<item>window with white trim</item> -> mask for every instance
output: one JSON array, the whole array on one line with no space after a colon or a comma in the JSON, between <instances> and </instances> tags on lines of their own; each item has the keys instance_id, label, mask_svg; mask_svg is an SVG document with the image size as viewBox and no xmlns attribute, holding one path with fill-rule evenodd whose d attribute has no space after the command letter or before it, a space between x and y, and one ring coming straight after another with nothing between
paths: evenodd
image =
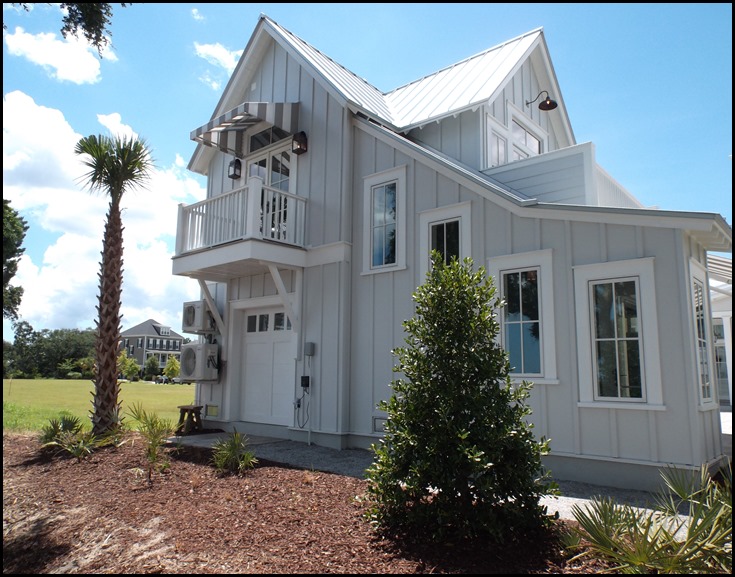
<instances>
[{"instance_id":1,"label":"window with white trim","mask_svg":"<svg viewBox=\"0 0 735 577\"><path fill-rule=\"evenodd\" d=\"M535 123L522 111L508 101L507 108L508 127L494 118L491 114L487 114L486 132L487 144L486 148L487 166L492 167L503 165L507 163L539 155L547 150L548 135L540 126Z\"/></svg>"},{"instance_id":2,"label":"window with white trim","mask_svg":"<svg viewBox=\"0 0 735 577\"><path fill-rule=\"evenodd\" d=\"M641 399L643 395L643 377L641 363L641 336L639 330L639 312L638 279L634 278L590 282L590 288L593 316L593 332L594 378L596 385L596 397L601 399L608 398L626 398Z\"/></svg>"},{"instance_id":3,"label":"window with white trim","mask_svg":"<svg viewBox=\"0 0 735 577\"><path fill-rule=\"evenodd\" d=\"M364 212L363 255L363 273L371 273L395 270L405 268L405 254L406 216L405 212L406 194L406 170L404 166L366 177L364 181L364 189L363 208Z\"/></svg>"},{"instance_id":4,"label":"window with white trim","mask_svg":"<svg viewBox=\"0 0 735 577\"><path fill-rule=\"evenodd\" d=\"M438 250L444 257L445 262L449 263L454 256L460 261L471 255L471 202L465 202L425 211L419 214L420 240L420 253L422 257L420 264L420 272L422 280L430 268L431 262L430 256L432 250Z\"/></svg>"},{"instance_id":5,"label":"window with white trim","mask_svg":"<svg viewBox=\"0 0 735 577\"><path fill-rule=\"evenodd\" d=\"M712 369L711 326L705 279L706 274L703 268L695 261L690 261L692 275L691 280L693 321L695 334L694 333L697 367L697 378L701 402L713 402L712 384L713 380Z\"/></svg>"},{"instance_id":6,"label":"window with white trim","mask_svg":"<svg viewBox=\"0 0 735 577\"><path fill-rule=\"evenodd\" d=\"M554 311L552 249L502 256L489 259L487 270L494 279L496 287L505 304L500 312L500 341L509 356L512 377L519 378L533 377L534 382L555 383L557 378L554 326Z\"/></svg>"},{"instance_id":7,"label":"window with white trim","mask_svg":"<svg viewBox=\"0 0 735 577\"><path fill-rule=\"evenodd\" d=\"M657 322L653 257L578 266L574 267L575 304L577 321L580 403L642 404L646 406L663 404Z\"/></svg>"}]
</instances>

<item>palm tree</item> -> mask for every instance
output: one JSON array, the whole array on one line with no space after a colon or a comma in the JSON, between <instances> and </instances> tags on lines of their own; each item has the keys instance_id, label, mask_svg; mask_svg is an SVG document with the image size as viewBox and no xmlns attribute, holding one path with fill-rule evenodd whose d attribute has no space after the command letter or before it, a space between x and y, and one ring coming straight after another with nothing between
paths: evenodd
<instances>
[{"instance_id":1,"label":"palm tree","mask_svg":"<svg viewBox=\"0 0 735 577\"><path fill-rule=\"evenodd\" d=\"M121 327L121 317L120 313L123 275L123 230L121 210L121 201L124 193L131 188L142 187L148 181L153 162L145 141L134 137L91 135L79 140L75 147L75 154L85 155L83 162L90 170L83 176L86 186L90 191L109 195L110 199L103 237L102 259L100 264L97 330L95 345L95 364L92 421L94 435L103 435L114 430L119 424L120 407L117 361Z\"/></svg>"}]
</instances>

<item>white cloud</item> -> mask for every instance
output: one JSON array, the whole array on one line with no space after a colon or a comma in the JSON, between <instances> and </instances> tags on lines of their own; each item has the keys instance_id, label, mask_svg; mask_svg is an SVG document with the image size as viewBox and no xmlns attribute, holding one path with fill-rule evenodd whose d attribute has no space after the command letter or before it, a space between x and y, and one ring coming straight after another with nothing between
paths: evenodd
<instances>
[{"instance_id":1,"label":"white cloud","mask_svg":"<svg viewBox=\"0 0 735 577\"><path fill-rule=\"evenodd\" d=\"M197 8L193 8L191 11L192 18L196 21L204 21L205 17L201 14Z\"/></svg>"},{"instance_id":2,"label":"white cloud","mask_svg":"<svg viewBox=\"0 0 735 577\"><path fill-rule=\"evenodd\" d=\"M215 91L219 91L222 85L221 81L212 77L210 74L207 73L200 77L201 82L206 85L210 88Z\"/></svg>"},{"instance_id":3,"label":"white cloud","mask_svg":"<svg viewBox=\"0 0 735 577\"><path fill-rule=\"evenodd\" d=\"M200 44L196 42L194 44L196 55L201 57L211 64L223 68L228 74L232 74L242 53L242 50L229 51L222 45L218 43L212 44Z\"/></svg>"},{"instance_id":4,"label":"white cloud","mask_svg":"<svg viewBox=\"0 0 735 577\"><path fill-rule=\"evenodd\" d=\"M58 80L71 82L79 85L84 84L93 84L101 80L101 62L96 49L89 44L83 36L60 38L53 33L28 34L20 27L16 27L13 33L8 33L4 35L9 54L25 58L31 62L40 66L46 70L50 77ZM108 47L102 51L102 59L113 61L117 61L117 57Z\"/></svg>"},{"instance_id":5,"label":"white cloud","mask_svg":"<svg viewBox=\"0 0 735 577\"><path fill-rule=\"evenodd\" d=\"M81 136L75 132L59 111L40 106L24 93L17 91L5 95L3 102L3 195L30 225L23 246L26 250L11 284L23 287L24 293L19 313L35 329L94 328L98 291L98 272L103 230L108 202L106 196L87 193L80 180L85 170L73 149ZM199 298L199 286L196 281L171 275L171 261L175 239L179 203L189 204L205 198L207 192L186 170L182 158L178 155L174 166L154 168L146 190L129 190L123 199L124 249L123 261L124 277L122 303L123 329L152 318L180 332L181 303ZM114 135L131 130L116 113L98 116L99 122ZM3 320L4 339L12 340L11 324Z\"/></svg>"}]
</instances>

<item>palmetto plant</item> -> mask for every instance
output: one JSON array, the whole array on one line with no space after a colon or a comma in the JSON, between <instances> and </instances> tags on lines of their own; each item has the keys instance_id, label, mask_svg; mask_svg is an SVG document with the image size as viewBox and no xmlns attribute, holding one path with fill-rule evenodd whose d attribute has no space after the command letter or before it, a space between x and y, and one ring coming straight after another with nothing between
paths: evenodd
<instances>
[{"instance_id":1,"label":"palmetto plant","mask_svg":"<svg viewBox=\"0 0 735 577\"><path fill-rule=\"evenodd\" d=\"M95 366L92 420L94 435L103 435L120 426L117 417L120 413L119 386L117 375L117 362L121 323L120 313L123 275L123 230L121 210L121 203L124 193L130 189L144 186L148 179L153 163L145 142L137 137L90 135L79 140L75 147L75 153L83 156L83 163L90 171L84 175L85 185L90 191L105 194L110 198L103 238L102 260L100 264L97 330L95 348L96 362Z\"/></svg>"},{"instance_id":2,"label":"palmetto plant","mask_svg":"<svg viewBox=\"0 0 735 577\"><path fill-rule=\"evenodd\" d=\"M585 508L575 505L571 510L579 525L578 534L590 544L581 555L593 555L612 563L614 572L631 573L657 573L680 574L732 572L732 468L731 463L721 470L718 480L712 478L707 467L702 467L698 478L687 472L671 469L661 472L667 489L659 493L655 510L640 509L615 503L611 498L595 499Z\"/></svg>"},{"instance_id":3,"label":"palmetto plant","mask_svg":"<svg viewBox=\"0 0 735 577\"><path fill-rule=\"evenodd\" d=\"M145 440L146 444L145 449L145 456L148 463L148 468L147 475L149 484L153 482L152 474L158 468L163 468L165 463L162 457L162 449L168 437L173 435L175 428L173 421L169 419L163 419L156 414L145 411L140 404L134 404L129 410L129 414L133 419L139 423L139 431Z\"/></svg>"},{"instance_id":4,"label":"palmetto plant","mask_svg":"<svg viewBox=\"0 0 735 577\"><path fill-rule=\"evenodd\" d=\"M213 446L213 463L217 472L221 474L228 472L233 472L238 474L242 474L248 469L254 468L258 461L254 454L247 447L247 437L236 431L224 439L218 439Z\"/></svg>"},{"instance_id":5,"label":"palmetto plant","mask_svg":"<svg viewBox=\"0 0 735 577\"><path fill-rule=\"evenodd\" d=\"M100 438L88 431L84 431L81 420L75 416L62 413L58 419L50 419L48 424L43 427L39 438L43 448L51 448L61 452L65 452L81 460L89 455L102 444Z\"/></svg>"}]
</instances>

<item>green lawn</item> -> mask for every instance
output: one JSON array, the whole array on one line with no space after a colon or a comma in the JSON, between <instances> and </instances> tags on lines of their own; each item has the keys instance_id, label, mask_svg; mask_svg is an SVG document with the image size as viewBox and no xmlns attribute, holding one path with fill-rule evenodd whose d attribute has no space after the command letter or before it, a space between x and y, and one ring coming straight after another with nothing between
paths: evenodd
<instances>
[{"instance_id":1,"label":"green lawn","mask_svg":"<svg viewBox=\"0 0 735 577\"><path fill-rule=\"evenodd\" d=\"M91 429L89 415L92 405L93 383L89 380L3 379L3 431L39 431L52 418L58 418L62 410L78 417ZM120 396L125 422L132 426L136 425L127 413L129 408L135 404L140 404L146 412L156 414L162 418L178 422L179 414L177 406L194 403L195 389L194 384L156 384L149 382L122 382Z\"/></svg>"}]
</instances>

